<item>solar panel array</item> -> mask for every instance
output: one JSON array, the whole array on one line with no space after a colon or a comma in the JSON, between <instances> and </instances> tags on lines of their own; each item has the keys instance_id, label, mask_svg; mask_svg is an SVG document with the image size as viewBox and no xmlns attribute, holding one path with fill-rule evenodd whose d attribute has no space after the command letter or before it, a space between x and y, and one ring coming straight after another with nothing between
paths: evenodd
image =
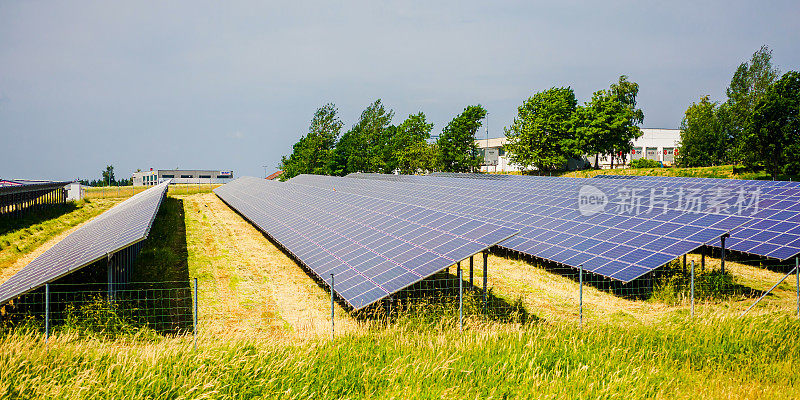
<instances>
[{"instance_id":1,"label":"solar panel array","mask_svg":"<svg viewBox=\"0 0 800 400\"><path fill-rule=\"evenodd\" d=\"M290 182L321 187L335 187L337 191L347 191L381 199L424 206L503 225L521 230L519 234L499 244L503 247L548 260L575 267L582 265L588 271L614 279L629 282L719 237L748 219L740 216L716 214L689 214L663 206L654 206L650 213L631 215L601 212L588 216L582 214L578 208L579 180L551 178L528 182L521 189L514 180L485 180L435 176L411 176L393 177L391 182L385 181L381 175L357 174L348 179L305 175L293 178Z\"/></svg>"},{"instance_id":2,"label":"solar panel array","mask_svg":"<svg viewBox=\"0 0 800 400\"><path fill-rule=\"evenodd\" d=\"M334 291L354 309L361 309L428 277L515 234L517 230L418 206L400 204L338 191L264 180L257 178L243 177L215 189L215 193L224 201L293 255L325 282L330 282L330 273L335 275Z\"/></svg>"},{"instance_id":3,"label":"solar panel array","mask_svg":"<svg viewBox=\"0 0 800 400\"><path fill-rule=\"evenodd\" d=\"M760 181L675 177L629 176L601 175L591 179L502 175L500 179L493 175L491 181L499 191L531 190L542 182L573 182L577 184L595 186L607 193L627 193L625 201L620 200L621 196L609 202L610 207L620 209L623 205L629 209L634 208L633 199L640 210L648 210L654 199L667 194L667 200L662 203L663 207L695 215L733 215L746 217L746 222L731 230L731 237L726 240L726 248L746 253L784 260L800 253L800 182ZM474 174L435 174L443 177L475 178L471 181L481 181L488 185L486 175ZM376 179L384 179L378 174L352 174L353 177ZM707 244L719 247L721 241L715 240ZM427 179L410 177L405 180Z\"/></svg>"},{"instance_id":4,"label":"solar panel array","mask_svg":"<svg viewBox=\"0 0 800 400\"><path fill-rule=\"evenodd\" d=\"M35 289L75 271L140 241L145 239L148 235L154 219L170 182L166 181L126 200L97 217L75 231L46 251L0 286L0 304Z\"/></svg>"},{"instance_id":5,"label":"solar panel array","mask_svg":"<svg viewBox=\"0 0 800 400\"><path fill-rule=\"evenodd\" d=\"M726 240L726 247L740 252L784 260L800 253L800 183L794 182L672 177L635 176L627 179L634 179L636 187L644 188L663 187L674 187L683 188L686 193L692 191L703 195L707 206L721 208L730 213L738 213L741 206L740 197L748 201L750 221L731 231L731 237ZM619 176L610 176L602 178L597 177L594 181L613 181L620 182ZM717 200L725 200L721 204L717 204Z\"/></svg>"}]
</instances>

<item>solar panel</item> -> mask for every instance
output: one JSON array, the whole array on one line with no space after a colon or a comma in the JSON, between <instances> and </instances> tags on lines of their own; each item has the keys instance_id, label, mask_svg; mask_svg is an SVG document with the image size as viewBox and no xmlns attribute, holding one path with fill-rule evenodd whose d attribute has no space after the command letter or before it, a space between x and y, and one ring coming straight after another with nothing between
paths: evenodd
<instances>
[{"instance_id":1,"label":"solar panel","mask_svg":"<svg viewBox=\"0 0 800 400\"><path fill-rule=\"evenodd\" d=\"M421 207L409 206L337 191L247 177L242 177L214 190L218 196L300 261L324 281L329 282L331 273L335 275L334 291L354 309L361 309L428 277L515 234L516 230Z\"/></svg>"},{"instance_id":2,"label":"solar panel","mask_svg":"<svg viewBox=\"0 0 800 400\"><path fill-rule=\"evenodd\" d=\"M635 176L637 186L642 188L653 187L681 187L688 191L695 191L703 196L705 200L713 200L717 199L728 200L717 206L731 209L730 212L738 212L740 197L748 198L754 202L750 205L749 221L733 230L726 242L726 248L742 252L784 260L800 253L800 183L780 181L762 181L702 178ZM719 242L711 243L719 247Z\"/></svg>"},{"instance_id":3,"label":"solar panel","mask_svg":"<svg viewBox=\"0 0 800 400\"><path fill-rule=\"evenodd\" d=\"M498 245L517 251L575 267L582 264L586 270L615 279L628 282L718 237L744 221L742 217L721 215L699 216L687 220L685 213L667 209L645 216L619 215L601 212L590 216L583 216L577 208L577 188L573 182L555 178L543 180L540 185L527 187L525 191L506 191L506 182L424 176L406 176L392 179L399 182L387 182L377 175L357 174L367 179L336 178L313 176L300 176L290 180L299 184L334 187L339 191L348 191L399 202L445 210L489 222L494 222L521 230L519 234Z\"/></svg>"},{"instance_id":4,"label":"solar panel","mask_svg":"<svg viewBox=\"0 0 800 400\"><path fill-rule=\"evenodd\" d=\"M140 241L146 239L162 200L165 195L169 180L134 196L122 202L89 222L72 233L39 256L0 286L0 304L53 281Z\"/></svg>"}]
</instances>

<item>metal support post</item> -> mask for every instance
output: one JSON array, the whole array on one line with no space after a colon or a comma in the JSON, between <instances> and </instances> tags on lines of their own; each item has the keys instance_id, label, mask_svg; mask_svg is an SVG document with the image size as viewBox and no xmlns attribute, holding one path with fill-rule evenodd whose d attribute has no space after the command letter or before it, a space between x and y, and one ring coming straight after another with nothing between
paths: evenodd
<instances>
[{"instance_id":1,"label":"metal support post","mask_svg":"<svg viewBox=\"0 0 800 400\"><path fill-rule=\"evenodd\" d=\"M797 307L797 317L800 317L800 258L796 257L796 265L795 269L796 281L796 287Z\"/></svg>"},{"instance_id":2,"label":"metal support post","mask_svg":"<svg viewBox=\"0 0 800 400\"><path fill-rule=\"evenodd\" d=\"M193 328L193 332L194 350L197 351L197 340L198 318L198 279L194 277L194 309Z\"/></svg>"},{"instance_id":3,"label":"metal support post","mask_svg":"<svg viewBox=\"0 0 800 400\"><path fill-rule=\"evenodd\" d=\"M704 272L705 268L705 259L706 251L706 247L705 245L701 247L701 272Z\"/></svg>"},{"instance_id":4,"label":"metal support post","mask_svg":"<svg viewBox=\"0 0 800 400\"><path fill-rule=\"evenodd\" d=\"M469 267L470 267L469 274L469 284L471 288L473 285L473 257L475 256L470 256L470 260Z\"/></svg>"},{"instance_id":5,"label":"metal support post","mask_svg":"<svg viewBox=\"0 0 800 400\"><path fill-rule=\"evenodd\" d=\"M112 254L108 253L107 256L107 269L108 291L108 300L111 301L113 300L113 286L114 278L113 271Z\"/></svg>"},{"instance_id":6,"label":"metal support post","mask_svg":"<svg viewBox=\"0 0 800 400\"><path fill-rule=\"evenodd\" d=\"M459 290L459 323L460 331L464 332L463 331L463 287L462 272L460 268L459 268L458 272Z\"/></svg>"},{"instance_id":7,"label":"metal support post","mask_svg":"<svg viewBox=\"0 0 800 400\"><path fill-rule=\"evenodd\" d=\"M693 259L691 262L691 282L690 286L691 296L691 316L693 319L695 309L694 305L695 293L695 264Z\"/></svg>"},{"instance_id":8,"label":"metal support post","mask_svg":"<svg viewBox=\"0 0 800 400\"><path fill-rule=\"evenodd\" d=\"M488 275L488 266L487 268L488 260L488 254L485 250L483 253L483 313L486 314L487 312L487 297Z\"/></svg>"},{"instance_id":9,"label":"metal support post","mask_svg":"<svg viewBox=\"0 0 800 400\"><path fill-rule=\"evenodd\" d=\"M582 305L583 293L583 268L582 263L579 267L579 325L581 329L582 327L583 313L582 311L583 309Z\"/></svg>"},{"instance_id":10,"label":"metal support post","mask_svg":"<svg viewBox=\"0 0 800 400\"><path fill-rule=\"evenodd\" d=\"M765 297L770 293L787 278L794 273L796 274L798 270L797 261L796 262L796 267L790 271L766 292L762 294L763 295L751 305L748 309L743 312L740 316L744 316L748 312L756 305Z\"/></svg>"},{"instance_id":11,"label":"metal support post","mask_svg":"<svg viewBox=\"0 0 800 400\"><path fill-rule=\"evenodd\" d=\"M687 255L685 254L684 253L683 258L682 269L685 274L687 267Z\"/></svg>"},{"instance_id":12,"label":"metal support post","mask_svg":"<svg viewBox=\"0 0 800 400\"><path fill-rule=\"evenodd\" d=\"M721 238L721 272L725 274L725 252L726 254L725 242L726 238L730 236L727 232L726 234L722 235Z\"/></svg>"},{"instance_id":13,"label":"metal support post","mask_svg":"<svg viewBox=\"0 0 800 400\"><path fill-rule=\"evenodd\" d=\"M335 315L334 302L334 275L332 272L331 277L330 283L331 299L331 339L335 338L334 337L334 319Z\"/></svg>"},{"instance_id":14,"label":"metal support post","mask_svg":"<svg viewBox=\"0 0 800 400\"><path fill-rule=\"evenodd\" d=\"M50 299L49 283L45 283L45 334L46 332L45 341L46 346L49 341L49 329L50 325L49 322L50 306L49 297Z\"/></svg>"},{"instance_id":15,"label":"metal support post","mask_svg":"<svg viewBox=\"0 0 800 400\"><path fill-rule=\"evenodd\" d=\"M460 263L461 262L457 262L456 264L457 268L456 271L456 275L458 280L461 280L462 273L462 269ZM459 284L460 286L460 283Z\"/></svg>"}]
</instances>

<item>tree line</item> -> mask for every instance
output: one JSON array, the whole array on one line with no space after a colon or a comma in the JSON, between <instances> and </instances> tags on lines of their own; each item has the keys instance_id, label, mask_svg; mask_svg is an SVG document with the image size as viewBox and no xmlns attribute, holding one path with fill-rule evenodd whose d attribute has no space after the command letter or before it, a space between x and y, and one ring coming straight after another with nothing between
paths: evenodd
<instances>
[{"instance_id":1,"label":"tree line","mask_svg":"<svg viewBox=\"0 0 800 400\"><path fill-rule=\"evenodd\" d=\"M283 172L280 179L285 180L300 174L343 175L356 172L368 172L391 173L398 171L404 174L411 174L438 171L466 172L475 171L481 163L474 137L486 116L486 110L480 105L469 105L443 128L437 140L430 142L433 124L428 122L424 112L409 115L398 125L391 124L395 113L383 105L379 98L369 105L362 113L358 121L348 130L342 134L343 123L334 104L328 103L316 110L307 133L294 144L291 155L282 157L279 167Z\"/></svg>"},{"instance_id":2,"label":"tree line","mask_svg":"<svg viewBox=\"0 0 800 400\"><path fill-rule=\"evenodd\" d=\"M474 139L488 112L480 105L468 105L444 127L435 142L430 140L433 124L428 122L424 113L411 114L399 124L393 125L394 112L386 108L379 99L368 106L354 125L341 135L343 125L335 105L330 103L318 108L312 119L307 133L294 144L291 155L282 157L279 167L283 172L281 179L285 180L300 174L343 175L356 172L368 172L414 174L434 171L455 172L474 172L483 164ZM590 101L580 106L572 89L568 87L552 88L535 94L523 102L513 123L505 131L508 142L506 146L511 161L528 170L550 171L564 168L569 159L579 158L586 154L618 156L630 152L632 140L642 135L638 125L644 120L643 112L635 107L639 86L623 75L608 89L595 92Z\"/></svg>"},{"instance_id":3,"label":"tree line","mask_svg":"<svg viewBox=\"0 0 800 400\"><path fill-rule=\"evenodd\" d=\"M701 97L699 101L689 106L681 123L681 137L676 158L678 165L686 167L697 167L730 164L740 165L750 170L764 170L774 178L781 174L795 175L800 173L800 160L796 156L800 147L800 72L790 71L782 75L779 69L772 64L772 52L767 46L763 46L748 60L738 66L726 90L726 100L720 103L711 101L708 95Z\"/></svg>"},{"instance_id":4,"label":"tree line","mask_svg":"<svg viewBox=\"0 0 800 400\"><path fill-rule=\"evenodd\" d=\"M78 182L86 186L98 187L109 186L128 186L132 185L132 178L125 178L117 180L114 174L114 165L107 165L105 169L101 173L101 178L93 180L83 179L79 179Z\"/></svg>"}]
</instances>

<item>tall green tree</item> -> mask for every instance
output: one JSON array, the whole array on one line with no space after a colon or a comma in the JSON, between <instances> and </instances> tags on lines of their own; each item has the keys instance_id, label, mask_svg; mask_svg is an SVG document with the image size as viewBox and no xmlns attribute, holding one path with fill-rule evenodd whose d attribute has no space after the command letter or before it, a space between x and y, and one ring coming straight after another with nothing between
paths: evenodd
<instances>
[{"instance_id":1,"label":"tall green tree","mask_svg":"<svg viewBox=\"0 0 800 400\"><path fill-rule=\"evenodd\" d=\"M334 151L342 126L342 122L338 116L338 110L334 104L329 103L317 109L311 121L307 134L301 137L299 141L294 144L292 153L288 156L283 156L279 168L284 171L280 179L285 180L301 174L319 174L324 175L331 174L331 168L333 164Z\"/></svg>"},{"instance_id":2,"label":"tall green tree","mask_svg":"<svg viewBox=\"0 0 800 400\"><path fill-rule=\"evenodd\" d=\"M434 124L427 122L426 115L422 112L410 115L400 124L395 127L390 127L391 135L391 146L389 146L390 152L386 162L388 172L392 172L396 169L400 169L402 173L406 174L415 173L420 170L428 170L428 168L422 168L409 158L415 153L426 158L431 155L436 156L435 147L428 146L427 141L433 128Z\"/></svg>"},{"instance_id":3,"label":"tall green tree","mask_svg":"<svg viewBox=\"0 0 800 400\"><path fill-rule=\"evenodd\" d=\"M726 91L728 100L725 110L726 114L725 119L726 125L719 127L727 133L733 160L739 163L754 164L753 153L750 149L755 143L755 138L751 136L752 131L748 129L748 122L754 111L755 106L765 93L768 87L780 77L780 70L772 65L772 51L765 45L752 55L750 61L741 63L735 72Z\"/></svg>"},{"instance_id":4,"label":"tall green tree","mask_svg":"<svg viewBox=\"0 0 800 400\"><path fill-rule=\"evenodd\" d=\"M114 166L112 165L107 165L104 171L102 171L102 182L100 186L112 185L117 182L116 181L114 173Z\"/></svg>"},{"instance_id":5,"label":"tall green tree","mask_svg":"<svg viewBox=\"0 0 800 400\"><path fill-rule=\"evenodd\" d=\"M594 93L590 102L576 108L574 125L580 142L581 150L586 154L595 154L595 168L598 168L600 155L611 155L613 165L614 156L620 152L627 154L632 150L632 141L641 136L642 132L638 126L643 122L644 115L641 109L636 108L636 98L639 88L637 83L629 81L626 75L622 75L617 83L611 85L610 89L598 91Z\"/></svg>"},{"instance_id":6,"label":"tall green tree","mask_svg":"<svg viewBox=\"0 0 800 400\"><path fill-rule=\"evenodd\" d=\"M426 173L435 171L438 163L438 146L434 143L429 143L425 141L421 141L412 144L406 147L399 152L397 169L404 175Z\"/></svg>"},{"instance_id":7,"label":"tall green tree","mask_svg":"<svg viewBox=\"0 0 800 400\"><path fill-rule=\"evenodd\" d=\"M334 161L334 173L344 175L355 172L386 172L389 167L387 159L391 154L391 138L394 129L390 127L394 112L385 108L379 98L367 107L362 113L359 120L350 130L343 134L336 147L336 153Z\"/></svg>"},{"instance_id":8,"label":"tall green tree","mask_svg":"<svg viewBox=\"0 0 800 400\"><path fill-rule=\"evenodd\" d=\"M693 103L687 110L681 124L681 133L676 159L676 163L682 167L698 167L724 164L727 159L727 140L718 118L720 114L716 103L710 101L709 96L705 96L697 103Z\"/></svg>"},{"instance_id":9,"label":"tall green tree","mask_svg":"<svg viewBox=\"0 0 800 400\"><path fill-rule=\"evenodd\" d=\"M481 161L479 157L475 140L475 134L482 125L482 120L487 116L487 111L480 105L470 105L465 108L462 113L455 117L443 129L442 133L437 141L439 161L440 168L446 172L471 172L480 167Z\"/></svg>"},{"instance_id":10,"label":"tall green tree","mask_svg":"<svg viewBox=\"0 0 800 400\"><path fill-rule=\"evenodd\" d=\"M752 139L753 146L752 150L764 164L767 171L774 179L780 172L794 174L800 172L800 162L797 157L800 152L800 72L789 71L777 81L768 87L764 94L757 102L748 124L748 134Z\"/></svg>"},{"instance_id":11,"label":"tall green tree","mask_svg":"<svg viewBox=\"0 0 800 400\"><path fill-rule=\"evenodd\" d=\"M555 87L535 94L518 107L518 114L511 125L504 130L508 141L505 147L512 162L518 164L524 169L533 167L542 171L549 171L563 168L569 159L580 155L580 144L574 128L574 115L577 103L573 90L569 87L555 88Z\"/></svg>"}]
</instances>

